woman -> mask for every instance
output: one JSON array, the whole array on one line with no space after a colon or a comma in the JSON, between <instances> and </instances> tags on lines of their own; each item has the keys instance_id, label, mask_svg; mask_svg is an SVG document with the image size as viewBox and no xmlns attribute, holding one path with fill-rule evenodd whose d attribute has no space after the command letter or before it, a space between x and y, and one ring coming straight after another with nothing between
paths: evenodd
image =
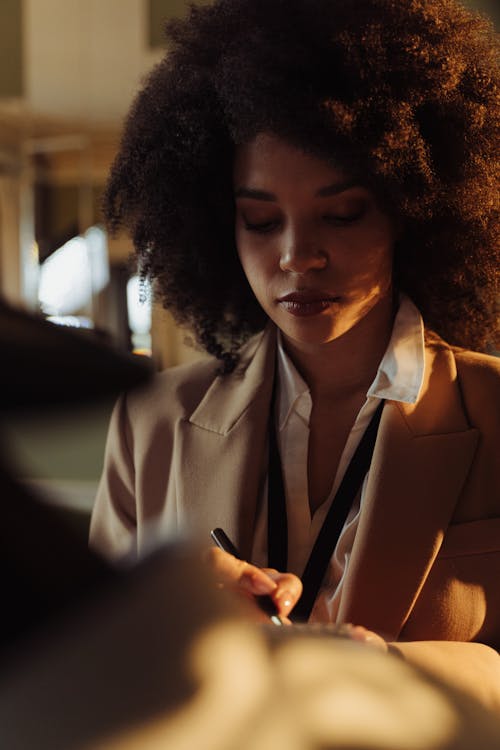
<instances>
[{"instance_id":1,"label":"woman","mask_svg":"<svg viewBox=\"0 0 500 750\"><path fill-rule=\"evenodd\" d=\"M124 226L132 233L142 273L152 279L164 304L193 329L200 344L217 359L164 372L147 392L123 397L115 409L91 532L92 543L111 557L143 549L150 525L162 533L186 531L207 539L210 528L222 526L236 542L249 565L219 551L212 556L220 578L248 593L271 593L281 614L297 613L313 622L355 622L351 635L384 648L394 640L401 655L430 667L500 707L500 604L497 591L500 568L499 418L500 370L497 359L467 349L485 350L494 333L498 188L494 156L498 133L498 66L490 26L451 0L417 0L398 4L388 0L220 0L169 26L170 52L152 74L133 106L107 191L106 212L112 230ZM307 563L322 538L323 563ZM295 609L300 593L299 575L308 583ZM288 573L260 570L265 564Z\"/></svg>"}]
</instances>

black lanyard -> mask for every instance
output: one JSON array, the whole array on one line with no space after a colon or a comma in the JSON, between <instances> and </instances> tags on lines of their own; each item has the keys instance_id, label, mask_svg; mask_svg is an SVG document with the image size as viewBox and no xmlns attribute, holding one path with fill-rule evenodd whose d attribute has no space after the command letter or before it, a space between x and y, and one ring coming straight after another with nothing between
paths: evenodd
<instances>
[{"instance_id":1,"label":"black lanyard","mask_svg":"<svg viewBox=\"0 0 500 750\"><path fill-rule=\"evenodd\" d=\"M330 560L352 505L370 465L384 402L381 400L351 460L334 498L310 555L302 577L303 593L291 616L293 621L307 621L310 614ZM276 377L270 412L269 433L268 506L268 566L281 571L287 570L287 525L286 502L281 461L279 453L275 423Z\"/></svg>"}]
</instances>

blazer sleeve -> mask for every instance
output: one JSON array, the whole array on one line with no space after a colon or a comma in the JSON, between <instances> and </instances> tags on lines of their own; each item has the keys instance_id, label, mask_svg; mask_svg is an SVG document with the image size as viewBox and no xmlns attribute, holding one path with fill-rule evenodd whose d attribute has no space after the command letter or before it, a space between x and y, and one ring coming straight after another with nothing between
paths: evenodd
<instances>
[{"instance_id":1,"label":"blazer sleeve","mask_svg":"<svg viewBox=\"0 0 500 750\"><path fill-rule=\"evenodd\" d=\"M133 458L132 437L127 411L127 397L124 393L118 400L112 414L106 444L103 473L100 480L90 526L90 546L108 559L115 560L125 557L137 555L137 518L135 492L135 471Z\"/></svg>"}]
</instances>

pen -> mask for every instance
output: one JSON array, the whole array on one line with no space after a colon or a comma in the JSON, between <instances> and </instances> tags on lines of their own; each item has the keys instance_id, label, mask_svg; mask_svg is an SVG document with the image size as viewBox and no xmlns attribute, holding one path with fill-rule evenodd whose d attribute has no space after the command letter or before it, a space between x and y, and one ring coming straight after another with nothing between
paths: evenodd
<instances>
[{"instance_id":1,"label":"pen","mask_svg":"<svg viewBox=\"0 0 500 750\"><path fill-rule=\"evenodd\" d=\"M243 559L235 546L224 531L220 528L215 528L210 533L211 537L219 548L228 553L241 560ZM280 626L284 624L278 613L277 608L270 595L259 595L254 597L258 605L261 610L270 617L270 619L275 625Z\"/></svg>"}]
</instances>

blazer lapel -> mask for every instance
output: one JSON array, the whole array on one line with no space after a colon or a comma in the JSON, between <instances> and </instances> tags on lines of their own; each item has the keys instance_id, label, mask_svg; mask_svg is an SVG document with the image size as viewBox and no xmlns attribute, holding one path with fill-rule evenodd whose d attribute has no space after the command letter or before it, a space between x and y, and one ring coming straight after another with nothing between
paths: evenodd
<instances>
[{"instance_id":1,"label":"blazer lapel","mask_svg":"<svg viewBox=\"0 0 500 750\"><path fill-rule=\"evenodd\" d=\"M426 379L421 396L415 405L387 402L384 408L356 537L346 575L339 612L339 620L363 625L392 639L397 637L406 621L437 554L467 475L477 445L478 431L469 428L461 404L453 355L444 344L434 349L427 349Z\"/></svg>"},{"instance_id":2,"label":"blazer lapel","mask_svg":"<svg viewBox=\"0 0 500 750\"><path fill-rule=\"evenodd\" d=\"M262 335L253 338L243 351L237 369L229 375L217 377L189 419L178 424L178 446L175 469L179 524L181 528L200 537L201 541L207 542L210 529L221 526L235 542L245 557L250 556L257 503L261 495L267 469L266 459L268 414L274 374L275 350L275 327L269 326Z\"/></svg>"}]
</instances>

